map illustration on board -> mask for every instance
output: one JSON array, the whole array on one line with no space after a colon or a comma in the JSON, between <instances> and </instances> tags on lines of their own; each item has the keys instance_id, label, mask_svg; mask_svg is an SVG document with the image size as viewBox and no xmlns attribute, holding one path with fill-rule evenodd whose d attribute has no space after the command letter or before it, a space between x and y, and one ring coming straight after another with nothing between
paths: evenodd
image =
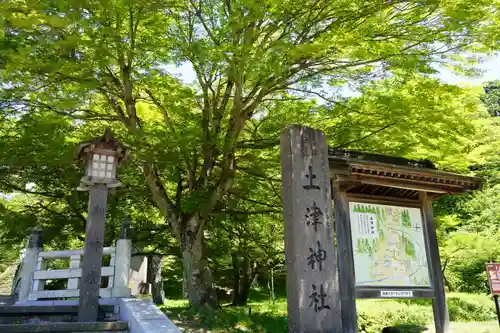
<instances>
[{"instance_id":1,"label":"map illustration on board","mask_svg":"<svg viewBox=\"0 0 500 333\"><path fill-rule=\"evenodd\" d=\"M354 258L356 281L356 286L373 286L430 287L430 281L423 227L420 209L405 207L350 202L350 216Z\"/></svg>"}]
</instances>

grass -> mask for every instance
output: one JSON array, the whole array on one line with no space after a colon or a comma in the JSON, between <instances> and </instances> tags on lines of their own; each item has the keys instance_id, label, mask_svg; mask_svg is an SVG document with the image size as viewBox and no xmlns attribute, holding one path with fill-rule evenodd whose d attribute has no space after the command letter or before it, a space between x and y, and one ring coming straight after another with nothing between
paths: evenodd
<instances>
[{"instance_id":1,"label":"grass","mask_svg":"<svg viewBox=\"0 0 500 333\"><path fill-rule=\"evenodd\" d=\"M183 300L168 300L162 309L184 332L191 333L197 332L226 333L256 332L258 333L287 333L287 307L285 299L279 299L274 303L261 298L253 301L245 307L233 307L226 305L216 312L200 312L188 308L188 303ZM399 327L403 333L418 332L433 333L432 310L430 300L407 301L385 300L359 300L357 304L358 312L358 324L360 333L380 333L383 327L390 326ZM493 301L488 296L482 295L458 294L450 293L448 297L448 303L453 333L490 333L499 332Z\"/></svg>"},{"instance_id":2,"label":"grass","mask_svg":"<svg viewBox=\"0 0 500 333\"><path fill-rule=\"evenodd\" d=\"M224 306L217 313L198 311L188 308L188 302L181 300L168 300L162 309L172 321L186 332L207 332L226 333L249 332L262 332L285 333L287 325L286 308L286 300L280 299L273 304L268 301L261 301L251 302L245 307L238 307Z\"/></svg>"},{"instance_id":3,"label":"grass","mask_svg":"<svg viewBox=\"0 0 500 333\"><path fill-rule=\"evenodd\" d=\"M482 322L452 323L451 327L453 333L495 333L500 332L499 325L497 320L489 322ZM433 333L435 329L431 328L427 333Z\"/></svg>"}]
</instances>

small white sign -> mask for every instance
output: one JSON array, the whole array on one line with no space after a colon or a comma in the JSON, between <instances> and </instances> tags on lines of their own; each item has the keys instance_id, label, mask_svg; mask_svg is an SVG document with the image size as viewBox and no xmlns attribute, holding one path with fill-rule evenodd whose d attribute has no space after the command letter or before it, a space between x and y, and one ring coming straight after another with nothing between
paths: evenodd
<instances>
[{"instance_id":1,"label":"small white sign","mask_svg":"<svg viewBox=\"0 0 500 333\"><path fill-rule=\"evenodd\" d=\"M375 214L367 213L356 213L357 219L357 227L358 233L361 237L370 238L377 238L378 234L377 223Z\"/></svg>"},{"instance_id":2,"label":"small white sign","mask_svg":"<svg viewBox=\"0 0 500 333\"><path fill-rule=\"evenodd\" d=\"M390 298L412 298L413 296L413 291L380 291L380 295L381 297Z\"/></svg>"}]
</instances>

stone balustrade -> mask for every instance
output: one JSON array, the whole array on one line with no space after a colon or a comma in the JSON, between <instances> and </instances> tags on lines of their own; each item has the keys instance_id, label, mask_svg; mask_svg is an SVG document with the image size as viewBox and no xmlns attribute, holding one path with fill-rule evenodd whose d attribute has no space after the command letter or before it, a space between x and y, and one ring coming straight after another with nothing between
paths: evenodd
<instances>
[{"instance_id":1,"label":"stone balustrade","mask_svg":"<svg viewBox=\"0 0 500 333\"><path fill-rule=\"evenodd\" d=\"M17 293L18 302L55 299L79 298L79 287L82 273L83 249L60 251L44 251L40 242L30 242L22 261L18 276L18 288ZM127 239L118 239L115 247L106 247L103 251L104 262L108 264L101 267L102 284L99 294L101 298L122 297L130 297L130 290L128 286L131 257L131 241ZM65 289L51 290L46 290L46 283L50 280L66 280ZM63 260L69 267L60 269L52 269L50 264L51 260ZM91 275L86 279L92 279Z\"/></svg>"},{"instance_id":2,"label":"stone balustrade","mask_svg":"<svg viewBox=\"0 0 500 333\"><path fill-rule=\"evenodd\" d=\"M67 251L61 251L39 252L37 258L37 262L33 277L33 281L32 288L28 296L28 300L52 299L57 298L70 298L79 296L79 280L81 279L82 271L81 266L83 250L69 250ZM115 265L115 248L109 247L104 249L103 256L110 256L110 261L109 266L103 266L101 269L101 276L108 280L106 288L100 288L100 298L110 298L111 296L114 283ZM45 290L45 284L47 280L67 280L67 285L66 289L52 290ZM68 269L47 269L48 261L60 259L64 260L70 258L70 264Z\"/></svg>"}]
</instances>

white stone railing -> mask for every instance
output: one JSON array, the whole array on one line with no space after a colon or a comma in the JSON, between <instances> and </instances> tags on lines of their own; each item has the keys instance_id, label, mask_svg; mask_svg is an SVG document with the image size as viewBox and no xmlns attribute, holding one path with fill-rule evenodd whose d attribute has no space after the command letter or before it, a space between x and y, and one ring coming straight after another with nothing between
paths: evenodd
<instances>
[{"instance_id":1,"label":"white stone railing","mask_svg":"<svg viewBox=\"0 0 500 333\"><path fill-rule=\"evenodd\" d=\"M83 249L78 250L56 251L41 251L41 247L35 248L32 247L27 250L24 257L20 271L20 284L18 301L23 301L27 300L32 301L48 299L69 298L75 298L79 297L79 287L82 276L82 270L81 265L83 261ZM109 265L101 267L101 276L108 279L106 287L100 289L99 295L101 298L120 297L126 297L130 296L130 290L128 286L131 255L131 241L127 239L119 239L116 243L116 247L107 247L103 249L103 257L110 256ZM46 290L45 285L48 280L67 280L66 289L52 290ZM64 269L48 269L48 261L60 259L67 260L69 257L69 267Z\"/></svg>"},{"instance_id":2,"label":"white stone railing","mask_svg":"<svg viewBox=\"0 0 500 333\"><path fill-rule=\"evenodd\" d=\"M38 252L36 267L33 276L33 280L32 289L29 293L28 300L33 300L59 298L70 298L79 296L79 283L82 273L81 265L82 261L83 250L70 250L66 251ZM101 277L108 277L108 283L106 288L101 288L99 293L100 297L105 298L111 297L114 282L115 266L115 248L109 247L104 249L103 256L110 255L110 265L101 267ZM47 269L47 261L58 259L66 259L70 258L70 267L67 269ZM67 280L67 288L59 290L45 290L45 282L48 280Z\"/></svg>"}]
</instances>

